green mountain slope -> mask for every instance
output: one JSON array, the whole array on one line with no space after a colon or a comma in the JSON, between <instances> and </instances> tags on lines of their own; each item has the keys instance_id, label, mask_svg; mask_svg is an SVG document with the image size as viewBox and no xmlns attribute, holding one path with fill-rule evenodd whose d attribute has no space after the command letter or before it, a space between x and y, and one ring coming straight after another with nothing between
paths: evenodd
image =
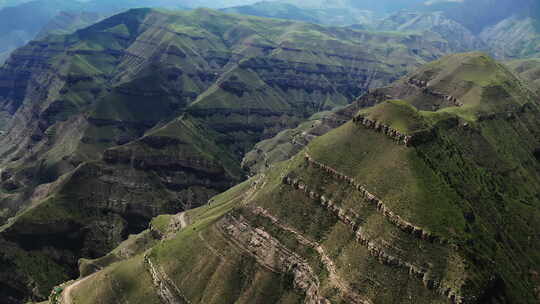
<instances>
[{"instance_id":1,"label":"green mountain slope","mask_svg":"<svg viewBox=\"0 0 540 304\"><path fill-rule=\"evenodd\" d=\"M182 303L341 303L534 303L538 300L540 258L538 254L539 216L537 191L540 181L537 151L539 116L537 97L503 66L483 54L471 53L450 56L426 66L385 89L387 99L360 111L353 120L314 140L301 152L290 160L273 165L267 172L212 199L209 205L174 217L168 216L155 219L152 229L165 235L164 240L145 252L109 266L67 288L63 295L79 303L115 303L121 300L157 303L167 300ZM370 93L372 99L381 92Z\"/></svg>"},{"instance_id":2,"label":"green mountain slope","mask_svg":"<svg viewBox=\"0 0 540 304\"><path fill-rule=\"evenodd\" d=\"M492 26L510 17L517 15L523 17L529 16L532 17L536 16L538 11L538 2L534 0L524 0L517 3L511 0L465 0L461 1L444 0L440 1L426 1L414 8L425 11L443 11L446 16L461 24L476 34L488 27Z\"/></svg>"},{"instance_id":3,"label":"green mountain slope","mask_svg":"<svg viewBox=\"0 0 540 304\"><path fill-rule=\"evenodd\" d=\"M107 253L130 234L140 232L153 216L185 210L205 204L209 198L245 178L241 168L242 156L261 140L272 137L284 129L293 128L315 113L346 105L368 89L389 83L418 66L447 52L446 46L417 34L374 33L321 26L289 21L230 15L205 9L189 12L137 9L114 16L69 35L56 35L32 42L15 52L0 71L0 104L4 132L0 137L0 216L6 224L0 235L6 252L2 251L6 271L0 271L0 294L17 302L31 298L44 299L53 285L76 275L77 258L96 258ZM13 268L25 270L14 275Z\"/></svg>"},{"instance_id":4,"label":"green mountain slope","mask_svg":"<svg viewBox=\"0 0 540 304\"><path fill-rule=\"evenodd\" d=\"M355 24L353 28L383 31L396 31L402 33L413 31L433 36L429 39L440 39L441 43L447 43L454 52L477 51L487 51L498 59L537 57L539 7L536 1L525 0L515 5L515 1L507 0L422 1L292 1L268 1L246 6L234 7L224 9L229 12L268 17L275 17L324 24L347 26Z\"/></svg>"}]
</instances>

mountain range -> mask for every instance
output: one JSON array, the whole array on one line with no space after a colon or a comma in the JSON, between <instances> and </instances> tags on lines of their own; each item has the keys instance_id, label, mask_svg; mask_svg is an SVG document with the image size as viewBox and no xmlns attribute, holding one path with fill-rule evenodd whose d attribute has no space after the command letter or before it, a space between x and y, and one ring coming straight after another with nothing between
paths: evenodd
<instances>
[{"instance_id":1,"label":"mountain range","mask_svg":"<svg viewBox=\"0 0 540 304\"><path fill-rule=\"evenodd\" d=\"M43 298L54 285L75 275L78 258L95 258L107 253L129 234L141 232L154 216L190 209L204 204L212 197L244 179L241 167L242 158L256 143L285 129L295 127L313 114L346 105L368 90L388 84L421 65L450 52L448 45L414 34L401 35L363 32L344 28L327 28L311 24L233 15L202 9L184 13L179 12L139 9L119 14L72 34L51 36L31 43L15 52L0 71L0 99L3 121L0 153L2 166L1 218L9 220L0 235L5 241L6 264L26 269L15 278L11 267L2 268L0 277L10 284L1 288L3 295L27 295L30 290L34 297Z\"/></svg>"},{"instance_id":2,"label":"mountain range","mask_svg":"<svg viewBox=\"0 0 540 304\"><path fill-rule=\"evenodd\" d=\"M514 1L467 0L463 1L345 1L291 1L261 2L256 4L223 9L227 12L288 19L337 26L348 26L353 25L358 29L377 31L395 31L399 32L416 31L433 33L441 35L443 39L470 51L486 51L500 59L510 59L539 56L538 40L540 36L539 19L540 9L535 1L522 1L516 6Z\"/></svg>"},{"instance_id":3,"label":"mountain range","mask_svg":"<svg viewBox=\"0 0 540 304\"><path fill-rule=\"evenodd\" d=\"M207 206L174 215L164 215L153 220L150 229L132 237L103 258L81 261L80 270L85 277L72 285L66 284L62 295L52 294L52 299L82 303L115 303L119 301L153 303L368 303L534 303L538 296L538 220L538 162L536 154L538 139L538 97L504 66L480 52L447 56L413 72L388 87L371 91L353 104L353 118L314 139L290 160L272 164L266 171L212 199Z\"/></svg>"},{"instance_id":4,"label":"mountain range","mask_svg":"<svg viewBox=\"0 0 540 304\"><path fill-rule=\"evenodd\" d=\"M62 0L56 0L25 39L37 37L12 52L0 69L0 304L37 303L362 303L537 303L540 299L540 193L540 64L536 48L535 3L526 1L520 6L504 1L391 1L365 2L341 1L235 2L238 6L218 10L195 7L199 5L228 6L231 2L183 2L180 11L175 1L152 2L153 8L124 9L149 3L90 1L69 3L71 9L64 11ZM0 10L0 14L19 11L31 19L24 7L44 3L29 2Z\"/></svg>"}]
</instances>

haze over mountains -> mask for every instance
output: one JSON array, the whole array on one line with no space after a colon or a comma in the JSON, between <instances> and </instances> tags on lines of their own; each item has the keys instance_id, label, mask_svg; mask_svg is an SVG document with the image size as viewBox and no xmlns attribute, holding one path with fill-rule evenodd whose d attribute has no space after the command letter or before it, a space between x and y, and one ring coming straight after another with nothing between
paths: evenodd
<instances>
[{"instance_id":1,"label":"haze over mountains","mask_svg":"<svg viewBox=\"0 0 540 304\"><path fill-rule=\"evenodd\" d=\"M540 299L540 71L536 1L477 0L451 1L239 1L51 1L0 1L0 25L6 61L0 68L0 304L41 303L205 303L479 303L538 303Z\"/></svg>"}]
</instances>

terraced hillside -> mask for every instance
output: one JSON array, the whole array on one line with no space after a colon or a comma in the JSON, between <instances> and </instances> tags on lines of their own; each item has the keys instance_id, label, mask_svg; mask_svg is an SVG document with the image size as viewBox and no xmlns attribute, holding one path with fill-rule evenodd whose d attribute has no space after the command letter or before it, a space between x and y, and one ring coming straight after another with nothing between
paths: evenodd
<instances>
[{"instance_id":1,"label":"terraced hillside","mask_svg":"<svg viewBox=\"0 0 540 304\"><path fill-rule=\"evenodd\" d=\"M77 260L82 257L96 258L109 252L130 234L142 231L153 216L177 212L202 205L210 198L244 179L241 164L242 156L262 139L269 138L287 128L293 128L315 113L346 105L368 89L389 83L415 67L446 53L446 46L414 34L382 34L317 26L297 22L230 15L204 9L188 12L137 9L108 18L97 24L69 35L59 35L32 42L16 52L0 70L0 106L1 110L0 161L1 176L0 217L5 224L0 232L2 265L6 265L0 272L0 295L17 303L22 299L46 297L53 285L77 275Z\"/></svg>"},{"instance_id":2,"label":"terraced hillside","mask_svg":"<svg viewBox=\"0 0 540 304\"><path fill-rule=\"evenodd\" d=\"M144 299L145 303L481 303L536 303L540 298L538 239L540 165L538 161L539 99L504 67L483 54L471 53L450 56L428 65L384 90L395 94L371 107L360 110L354 119L316 139L290 160L275 164L264 173L212 199L209 205L175 216L162 216L153 221L152 228L162 241L144 248L117 263L109 264L103 260L84 262L85 268L96 265L103 268L62 294L63 299L77 303L111 303ZM451 104L454 97L461 102Z\"/></svg>"}]
</instances>

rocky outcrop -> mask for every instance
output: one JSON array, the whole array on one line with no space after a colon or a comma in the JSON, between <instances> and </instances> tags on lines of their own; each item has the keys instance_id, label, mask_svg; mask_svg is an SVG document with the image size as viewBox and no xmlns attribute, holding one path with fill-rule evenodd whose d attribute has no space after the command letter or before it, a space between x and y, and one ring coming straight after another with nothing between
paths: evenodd
<instances>
[{"instance_id":1,"label":"rocky outcrop","mask_svg":"<svg viewBox=\"0 0 540 304\"><path fill-rule=\"evenodd\" d=\"M319 289L320 282L309 264L300 256L294 252L288 249L276 239L261 228L254 228L241 216L236 217L229 214L217 223L219 230L238 247L255 258L260 265L271 271L281 273L290 273L293 277L293 284L295 288L305 293L305 304L331 304L328 300L321 296Z\"/></svg>"},{"instance_id":2,"label":"rocky outcrop","mask_svg":"<svg viewBox=\"0 0 540 304\"><path fill-rule=\"evenodd\" d=\"M429 82L426 81L413 78L409 78L407 81L408 84L412 86L421 90L424 94L438 98L443 100L447 102L456 107L462 107L463 103L457 98L451 95L441 92L437 91L433 89L429 86Z\"/></svg>"},{"instance_id":3,"label":"rocky outcrop","mask_svg":"<svg viewBox=\"0 0 540 304\"><path fill-rule=\"evenodd\" d=\"M225 81L220 84L219 86L224 90L239 97L242 97L245 93L250 91L249 86L244 83L240 81L230 80L229 81Z\"/></svg>"},{"instance_id":4,"label":"rocky outcrop","mask_svg":"<svg viewBox=\"0 0 540 304\"><path fill-rule=\"evenodd\" d=\"M359 115L353 118L353 122L366 128L371 129L377 132L381 133L385 135L397 143L402 144L408 147L413 147L429 141L433 138L433 130L423 130L414 132L410 134L406 134L399 131L383 123L368 118L361 115Z\"/></svg>"},{"instance_id":5,"label":"rocky outcrop","mask_svg":"<svg viewBox=\"0 0 540 304\"><path fill-rule=\"evenodd\" d=\"M366 117L358 116L352 119L357 124L361 125L369 129L372 129L378 132L382 133L390 138L396 142L408 146L410 146L412 142L412 136L405 134L394 129L389 126L374 120L372 120Z\"/></svg>"},{"instance_id":6,"label":"rocky outcrop","mask_svg":"<svg viewBox=\"0 0 540 304\"><path fill-rule=\"evenodd\" d=\"M148 254L145 254L144 259L144 263L147 270L151 275L156 292L163 304L190 304L191 302L187 299L176 285L167 275L164 270L160 268L154 263L152 261Z\"/></svg>"},{"instance_id":7,"label":"rocky outcrop","mask_svg":"<svg viewBox=\"0 0 540 304\"><path fill-rule=\"evenodd\" d=\"M218 164L202 158L194 158L182 159L174 155L162 155L153 157L150 155L144 155L135 151L127 149L109 149L104 152L103 159L107 164L131 164L136 169L142 170L165 169L169 171L174 171L191 170L210 175L209 177L221 175L225 173L223 168Z\"/></svg>"},{"instance_id":8,"label":"rocky outcrop","mask_svg":"<svg viewBox=\"0 0 540 304\"><path fill-rule=\"evenodd\" d=\"M388 100L394 99L394 98L388 91L388 89L382 88L379 88L375 89L371 89L366 92L367 93L361 96L361 97L357 99L356 103L362 108L367 108Z\"/></svg>"}]
</instances>

